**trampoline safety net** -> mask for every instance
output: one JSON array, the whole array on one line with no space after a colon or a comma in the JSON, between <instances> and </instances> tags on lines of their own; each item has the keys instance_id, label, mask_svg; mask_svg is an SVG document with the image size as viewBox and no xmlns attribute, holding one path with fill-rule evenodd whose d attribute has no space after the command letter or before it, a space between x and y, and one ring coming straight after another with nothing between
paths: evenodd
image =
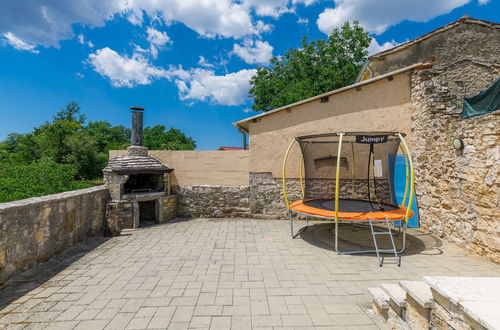
<instances>
[{"instance_id":1,"label":"trampoline safety net","mask_svg":"<svg viewBox=\"0 0 500 330\"><path fill-rule=\"evenodd\" d=\"M399 208L394 189L394 169L396 156L399 148L400 140L394 132L371 132L369 133L345 133L342 139L340 163L340 173L339 212L373 212L394 210ZM334 210L338 148L339 144L339 134L322 134L324 135L305 136L297 138L303 157L303 182L304 204L326 210Z\"/></svg>"}]
</instances>

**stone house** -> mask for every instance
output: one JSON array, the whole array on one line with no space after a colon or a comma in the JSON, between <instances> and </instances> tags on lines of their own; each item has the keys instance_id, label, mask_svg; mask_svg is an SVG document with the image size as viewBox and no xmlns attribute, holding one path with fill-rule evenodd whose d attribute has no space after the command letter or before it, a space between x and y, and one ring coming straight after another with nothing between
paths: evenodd
<instances>
[{"instance_id":1,"label":"stone house","mask_svg":"<svg viewBox=\"0 0 500 330\"><path fill-rule=\"evenodd\" d=\"M496 23L465 17L418 38L369 57L354 84L239 121L233 125L250 136L249 150L218 151L150 151L151 155L175 168L172 179L174 190L178 195L178 211L180 216L283 218L287 215L282 197L281 176L282 160L289 142L296 136L329 132L356 131L400 131L406 133L415 162L416 174L416 187L421 227L496 262L500 262L500 226L498 222L500 211L500 112L496 111L478 117L462 120L460 114L464 96L472 96L485 89L500 76L500 26ZM299 193L298 180L298 150L294 150L289 160L290 190L292 195ZM462 138L465 148L456 151L451 145L454 137ZM123 151L112 151L111 157L119 156Z\"/></svg>"},{"instance_id":2,"label":"stone house","mask_svg":"<svg viewBox=\"0 0 500 330\"><path fill-rule=\"evenodd\" d=\"M157 180L147 180L158 185L147 197L148 214L157 221L173 216L175 196L170 195L169 182L177 196L177 215L185 217L225 217L286 218L286 208L282 198L281 165L288 144L295 136L331 132L391 130L405 132L415 162L417 195L421 227L492 261L500 263L500 110L467 119L461 119L461 105L465 96L472 96L483 90L500 77L500 36L498 24L465 17L430 33L369 57L354 84L233 123L237 128L250 136L250 150L196 151L140 151L131 166L138 160L146 160L149 166L139 168L149 173L156 160L176 169L160 191L162 175L156 175ZM103 186L0 204L0 283L7 281L13 274L30 268L69 248L86 237L104 230L107 212L114 199L127 205L130 201L118 197L135 187L120 185L123 178L117 177L118 190ZM295 149L289 160L289 191L292 196L299 193L298 174L299 151ZM118 161L131 161L131 151L110 151L110 158L122 156ZM452 140L457 137L463 139L464 147L456 151L452 146ZM144 198L136 196L134 202L144 202ZM121 164L115 174L123 175ZM117 170L112 161L110 170ZM162 202L150 203L160 198Z\"/></svg>"}]
</instances>

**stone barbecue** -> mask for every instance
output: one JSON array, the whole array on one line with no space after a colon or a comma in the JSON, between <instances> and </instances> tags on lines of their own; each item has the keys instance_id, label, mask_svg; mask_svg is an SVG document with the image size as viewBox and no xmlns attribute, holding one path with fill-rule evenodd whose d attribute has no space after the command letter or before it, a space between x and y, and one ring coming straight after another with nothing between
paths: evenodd
<instances>
[{"instance_id":1,"label":"stone barbecue","mask_svg":"<svg viewBox=\"0 0 500 330\"><path fill-rule=\"evenodd\" d=\"M108 225L112 233L118 232L123 228L137 228L142 225L154 222L162 222L170 220L176 216L176 196L170 194L170 173L174 170L154 157L148 155L148 149L142 145L143 135L143 108L132 107L132 131L131 146L126 149L128 154L110 159L107 166L103 170L104 180L108 187L112 201L107 203L106 214Z\"/></svg>"}]
</instances>

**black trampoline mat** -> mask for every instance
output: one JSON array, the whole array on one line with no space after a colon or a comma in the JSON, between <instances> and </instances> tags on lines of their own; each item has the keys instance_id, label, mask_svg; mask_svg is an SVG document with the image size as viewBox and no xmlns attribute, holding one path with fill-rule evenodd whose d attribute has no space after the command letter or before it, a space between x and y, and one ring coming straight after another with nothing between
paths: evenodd
<instances>
[{"instance_id":1,"label":"black trampoline mat","mask_svg":"<svg viewBox=\"0 0 500 330\"><path fill-rule=\"evenodd\" d=\"M381 203L381 207L377 202L370 202L365 200L349 199L339 199L339 212L365 213L374 212L396 210L400 207L395 205L385 203ZM303 204L312 207L324 210L331 211L335 211L335 199L331 198L317 198L315 199L304 200Z\"/></svg>"}]
</instances>

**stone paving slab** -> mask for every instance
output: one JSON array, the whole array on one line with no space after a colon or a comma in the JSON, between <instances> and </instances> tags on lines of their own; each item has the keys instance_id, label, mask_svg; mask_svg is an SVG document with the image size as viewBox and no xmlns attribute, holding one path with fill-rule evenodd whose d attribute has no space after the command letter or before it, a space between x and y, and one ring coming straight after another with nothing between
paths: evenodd
<instances>
[{"instance_id":1,"label":"stone paving slab","mask_svg":"<svg viewBox=\"0 0 500 330\"><path fill-rule=\"evenodd\" d=\"M332 251L328 237L332 224L316 224L307 231L303 238L291 239L288 221L241 219L193 219L173 222L124 232L122 236L107 240L99 239L85 248L73 250L13 279L0 293L0 329L297 329L379 329L385 326L370 314L370 299L367 289L388 281L421 280L422 276L499 276L500 267L476 257L465 256L461 249L444 243L428 234L412 230L408 238L409 249L403 257L401 268L388 262L379 268L375 255L338 255ZM344 241L367 244L367 230L341 225L341 236Z\"/></svg>"}]
</instances>

